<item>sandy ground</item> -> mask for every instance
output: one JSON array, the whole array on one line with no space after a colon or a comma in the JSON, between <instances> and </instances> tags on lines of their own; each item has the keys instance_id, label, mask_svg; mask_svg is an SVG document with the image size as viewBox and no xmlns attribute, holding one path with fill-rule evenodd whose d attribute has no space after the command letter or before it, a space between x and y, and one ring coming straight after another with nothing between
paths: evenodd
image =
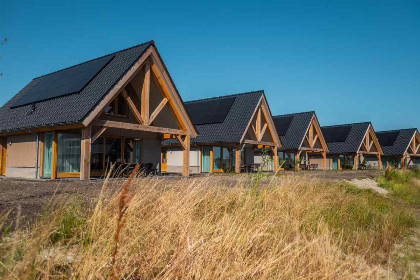
<instances>
[{"instance_id":1,"label":"sandy ground","mask_svg":"<svg viewBox=\"0 0 420 280\"><path fill-rule=\"evenodd\" d=\"M92 203L100 192L103 180L82 181L76 180L32 180L0 177L0 215L5 212L12 211L9 215L9 220L15 220L18 207L21 207L21 216L24 217L22 223L29 223L40 214L43 210L52 200L56 200L61 198L76 197L87 203ZM377 171L342 171L344 172L328 171L324 172L320 171L306 171L302 172L285 172L286 175L298 175L307 176L329 181L349 180L356 179L374 178L381 173ZM121 179L110 182L111 188L118 190L122 183ZM223 176L230 177L229 175L210 175L213 176ZM180 177L174 177L173 180L178 180ZM209 176L207 175L198 175L201 176Z\"/></svg>"}]
</instances>

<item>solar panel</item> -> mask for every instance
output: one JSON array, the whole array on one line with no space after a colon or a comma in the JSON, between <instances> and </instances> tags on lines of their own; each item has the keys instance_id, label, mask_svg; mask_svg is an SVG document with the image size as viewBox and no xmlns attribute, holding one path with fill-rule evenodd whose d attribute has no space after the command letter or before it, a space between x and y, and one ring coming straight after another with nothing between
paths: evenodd
<instances>
[{"instance_id":1,"label":"solar panel","mask_svg":"<svg viewBox=\"0 0 420 280\"><path fill-rule=\"evenodd\" d=\"M382 132L376 133L378 139L381 146L393 146L400 132L401 131L394 131L390 132Z\"/></svg>"},{"instance_id":2,"label":"solar panel","mask_svg":"<svg viewBox=\"0 0 420 280\"><path fill-rule=\"evenodd\" d=\"M290 125L293 120L294 116L287 116L285 117L277 117L273 119L277 132L279 136L285 136Z\"/></svg>"},{"instance_id":3,"label":"solar panel","mask_svg":"<svg viewBox=\"0 0 420 280\"><path fill-rule=\"evenodd\" d=\"M185 106L194 125L198 125L218 123L223 123L233 104L237 97L227 97L229 98L210 99L197 102L190 103L186 103Z\"/></svg>"},{"instance_id":4,"label":"solar panel","mask_svg":"<svg viewBox=\"0 0 420 280\"><path fill-rule=\"evenodd\" d=\"M49 74L36 78L33 82L31 87L19 98L11 105L11 108L30 104L74 93L80 92L96 75L106 65L110 62L114 55L110 55L71 67Z\"/></svg>"},{"instance_id":5,"label":"solar panel","mask_svg":"<svg viewBox=\"0 0 420 280\"><path fill-rule=\"evenodd\" d=\"M341 142L345 142L350 132L352 127L350 126L340 126L336 127L323 127L322 130L323 136L327 143Z\"/></svg>"}]
</instances>

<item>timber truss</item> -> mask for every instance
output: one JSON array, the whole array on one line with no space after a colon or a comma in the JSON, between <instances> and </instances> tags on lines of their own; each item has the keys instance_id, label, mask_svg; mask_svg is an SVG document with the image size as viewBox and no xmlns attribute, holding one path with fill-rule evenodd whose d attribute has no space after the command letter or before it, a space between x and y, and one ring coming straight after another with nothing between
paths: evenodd
<instances>
[{"instance_id":1,"label":"timber truss","mask_svg":"<svg viewBox=\"0 0 420 280\"><path fill-rule=\"evenodd\" d=\"M306 131L304 138L303 138L297 153L295 157L295 169L299 171L300 167L299 160L302 152L304 151L308 154L320 154L322 157L322 169L325 170L326 168L326 153L328 152L328 148L324 138L319 124L315 114L313 114L312 118ZM290 159L290 153L289 156Z\"/></svg>"},{"instance_id":2,"label":"timber truss","mask_svg":"<svg viewBox=\"0 0 420 280\"><path fill-rule=\"evenodd\" d=\"M197 132L189 118L177 91L170 78L162 61L154 46L148 49L122 78L111 90L91 113L86 118L83 122L82 137L81 171L80 174L81 179L88 179L90 176L90 162L91 144L110 128L143 132L149 132L173 136L179 140L184 151L184 160L183 175L188 176L189 174L188 168L189 164L190 138L197 136ZM101 118L104 109L112 103L120 94L126 103L130 111L135 118L136 123L104 119ZM153 124L162 113L164 108L168 108L171 114L171 118L174 118L177 128L158 126ZM154 84L162 96L160 103L154 108L150 108L151 92L151 80ZM131 82L138 73L144 73L140 97L138 95ZM92 135L92 126L98 127L94 135Z\"/></svg>"},{"instance_id":3,"label":"timber truss","mask_svg":"<svg viewBox=\"0 0 420 280\"><path fill-rule=\"evenodd\" d=\"M359 147L358 152L354 158L353 170L354 169L358 169L358 164L360 155L369 156L375 156L377 157L378 165L378 169L380 169L382 164L381 161L381 155L383 155L383 152L378 140L373 129L372 125L369 125L369 126L365 134L362 142Z\"/></svg>"},{"instance_id":4,"label":"timber truss","mask_svg":"<svg viewBox=\"0 0 420 280\"><path fill-rule=\"evenodd\" d=\"M420 157L420 135L418 131L416 130L404 154L401 160L401 166L404 168L409 165L413 161L413 157ZM409 160L406 165L405 163L408 158Z\"/></svg>"},{"instance_id":5,"label":"timber truss","mask_svg":"<svg viewBox=\"0 0 420 280\"><path fill-rule=\"evenodd\" d=\"M268 105L264 96L262 96L258 103L252 116L248 124L240 141L239 145L236 150L235 161L235 172L238 173L240 172L241 162L240 153L243 148L248 144L260 148L270 148L273 155L273 170L275 173L278 169L278 147L281 147L281 143L277 133L275 127Z\"/></svg>"}]
</instances>

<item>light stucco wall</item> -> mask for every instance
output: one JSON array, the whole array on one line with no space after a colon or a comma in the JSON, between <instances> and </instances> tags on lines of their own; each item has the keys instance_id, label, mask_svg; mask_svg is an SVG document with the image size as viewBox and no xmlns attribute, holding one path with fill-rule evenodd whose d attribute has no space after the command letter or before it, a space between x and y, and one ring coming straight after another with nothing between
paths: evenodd
<instances>
[{"instance_id":1,"label":"light stucco wall","mask_svg":"<svg viewBox=\"0 0 420 280\"><path fill-rule=\"evenodd\" d=\"M172 173L182 173L183 165L183 152L181 148L175 147L173 148L168 148L167 153L167 172ZM190 150L190 154L189 161L190 159L189 169L190 173L199 173L200 169L200 149L198 148L191 148Z\"/></svg>"},{"instance_id":2,"label":"light stucco wall","mask_svg":"<svg viewBox=\"0 0 420 280\"><path fill-rule=\"evenodd\" d=\"M22 135L7 136L6 168L6 176L10 177L35 178L36 153L36 135L32 134L26 134ZM40 160L38 162L40 165Z\"/></svg>"}]
</instances>

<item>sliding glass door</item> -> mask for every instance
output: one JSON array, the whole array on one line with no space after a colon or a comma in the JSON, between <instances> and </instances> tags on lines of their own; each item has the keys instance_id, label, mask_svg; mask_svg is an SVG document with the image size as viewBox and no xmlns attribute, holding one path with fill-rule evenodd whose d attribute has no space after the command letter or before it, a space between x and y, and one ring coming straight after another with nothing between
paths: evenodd
<instances>
[{"instance_id":1,"label":"sliding glass door","mask_svg":"<svg viewBox=\"0 0 420 280\"><path fill-rule=\"evenodd\" d=\"M52 151L53 133L51 132L49 133L45 133L44 136L44 147L43 160L43 164L42 169L43 167L42 176L44 178L51 178L51 173L52 155Z\"/></svg>"},{"instance_id":2,"label":"sliding glass door","mask_svg":"<svg viewBox=\"0 0 420 280\"><path fill-rule=\"evenodd\" d=\"M71 133L65 132L67 133L58 133L57 142L57 173L79 173L80 171L81 144L81 138L80 133Z\"/></svg>"}]
</instances>

